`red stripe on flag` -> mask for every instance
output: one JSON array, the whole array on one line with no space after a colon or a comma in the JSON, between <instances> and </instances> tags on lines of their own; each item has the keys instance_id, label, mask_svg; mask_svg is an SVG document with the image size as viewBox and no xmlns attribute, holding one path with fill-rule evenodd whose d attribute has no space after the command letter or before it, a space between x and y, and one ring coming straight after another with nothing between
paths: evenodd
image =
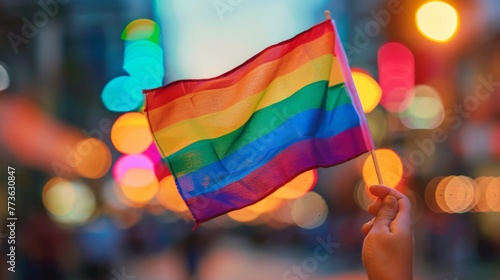
<instances>
[{"instance_id":1,"label":"red stripe on flag","mask_svg":"<svg viewBox=\"0 0 500 280\"><path fill-rule=\"evenodd\" d=\"M298 46L314 40L329 32L333 32L333 28L329 20L324 22L309 29L303 32L290 39L268 47L237 67L219 76L206 79L197 79L179 80L155 89L143 90L148 97L146 111L160 107L178 98L188 94L203 90L228 87L240 80L249 72L260 65L276 60L287 54ZM162 92L167 89L169 93Z\"/></svg>"}]
</instances>

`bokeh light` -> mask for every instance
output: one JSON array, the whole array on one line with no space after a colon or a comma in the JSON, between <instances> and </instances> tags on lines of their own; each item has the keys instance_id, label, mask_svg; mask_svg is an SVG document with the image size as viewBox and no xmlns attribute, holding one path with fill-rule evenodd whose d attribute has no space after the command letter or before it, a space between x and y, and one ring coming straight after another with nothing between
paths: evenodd
<instances>
[{"instance_id":1,"label":"bokeh light","mask_svg":"<svg viewBox=\"0 0 500 280\"><path fill-rule=\"evenodd\" d=\"M143 87L140 81L135 78L126 76L121 76L113 79L107 83L103 90L101 94L101 99L106 108L111 111L116 112L124 112L135 111L139 109L143 104L143 96L142 91Z\"/></svg>"},{"instance_id":2,"label":"bokeh light","mask_svg":"<svg viewBox=\"0 0 500 280\"><path fill-rule=\"evenodd\" d=\"M442 211L437 202L435 194L436 194L436 190L438 185L444 177L445 176L440 176L434 178L429 181L427 185L424 193L424 197L426 204L431 211L438 213L442 212Z\"/></svg>"},{"instance_id":3,"label":"bokeh light","mask_svg":"<svg viewBox=\"0 0 500 280\"><path fill-rule=\"evenodd\" d=\"M142 89L149 89L161 86L165 75L163 61L163 51L161 47L151 41L143 40L138 40L127 44L125 50L124 54L123 69L133 78L140 82L142 86Z\"/></svg>"},{"instance_id":4,"label":"bokeh light","mask_svg":"<svg viewBox=\"0 0 500 280\"><path fill-rule=\"evenodd\" d=\"M129 23L122 32L121 39L126 41L147 40L159 45L160 37L160 29L157 23L151 20L147 19L138 19Z\"/></svg>"},{"instance_id":5,"label":"bokeh light","mask_svg":"<svg viewBox=\"0 0 500 280\"><path fill-rule=\"evenodd\" d=\"M43 192L42 199L45 206L47 210L51 213L55 215L63 215L69 213L74 207L76 199L76 194L75 189L70 182L58 177L54 177L47 182L44 187Z\"/></svg>"},{"instance_id":6,"label":"bokeh light","mask_svg":"<svg viewBox=\"0 0 500 280\"><path fill-rule=\"evenodd\" d=\"M144 205L151 201L156 195L158 191L159 187L159 183L155 175L154 171L146 169L140 168L130 168L124 174L120 183L121 189L126 198L134 203L140 205Z\"/></svg>"},{"instance_id":7,"label":"bokeh light","mask_svg":"<svg viewBox=\"0 0 500 280\"><path fill-rule=\"evenodd\" d=\"M111 165L111 153L108 147L101 140L94 138L89 138L79 141L75 146L75 150L81 158L78 163L75 167L75 171L81 176L86 178L95 179L100 178L105 175L108 171Z\"/></svg>"},{"instance_id":8,"label":"bokeh light","mask_svg":"<svg viewBox=\"0 0 500 280\"><path fill-rule=\"evenodd\" d=\"M177 213L182 213L188 211L187 205L186 204L179 193L173 177L171 174L160 181L160 187L157 196L158 200L165 208Z\"/></svg>"},{"instance_id":9,"label":"bokeh light","mask_svg":"<svg viewBox=\"0 0 500 280\"><path fill-rule=\"evenodd\" d=\"M154 165L150 158L142 154L137 155L124 155L117 160L114 165L112 171L114 179L119 183L121 182L123 177L127 170L134 168L140 168L149 170L154 171Z\"/></svg>"},{"instance_id":10,"label":"bokeh light","mask_svg":"<svg viewBox=\"0 0 500 280\"><path fill-rule=\"evenodd\" d=\"M301 228L310 229L316 228L324 223L327 217L328 213L328 209L327 205L325 201L318 193L314 192L309 192L304 196L295 200L293 203L291 212L292 218L295 224Z\"/></svg>"},{"instance_id":11,"label":"bokeh light","mask_svg":"<svg viewBox=\"0 0 500 280\"><path fill-rule=\"evenodd\" d=\"M74 169L79 159L79 157L73 148L76 143L82 139L82 133L76 129L63 124L59 122L49 115L36 104L20 94L3 97L0 103L0 144L26 166L35 167L45 171L49 174L55 173L59 176L65 176L74 173Z\"/></svg>"},{"instance_id":12,"label":"bokeh light","mask_svg":"<svg viewBox=\"0 0 500 280\"><path fill-rule=\"evenodd\" d=\"M153 59L157 61L163 61L163 51L161 47L149 41L141 40L139 41L135 41L131 43L127 44L124 54L124 65L130 62L132 62L136 59L144 58L148 58Z\"/></svg>"},{"instance_id":13,"label":"bokeh light","mask_svg":"<svg viewBox=\"0 0 500 280\"><path fill-rule=\"evenodd\" d=\"M122 210L128 207L128 202L127 200L125 203L121 200L126 200L123 195L123 194L120 189L120 191L121 197L118 197L116 190L120 188L118 184L115 180L111 179L107 179L99 190L100 192L100 196L103 200L106 207L107 208L115 210Z\"/></svg>"},{"instance_id":14,"label":"bokeh light","mask_svg":"<svg viewBox=\"0 0 500 280\"><path fill-rule=\"evenodd\" d=\"M101 98L106 108L111 111L118 112L122 112L139 111L143 109L143 99L142 90L154 88L161 86L165 75L163 60L163 49L159 46L160 38L160 30L158 24L148 19L138 19L127 25L122 34L122 39L126 42L125 47L123 65L123 69L131 76L124 76L118 77L110 81L102 91Z\"/></svg>"},{"instance_id":15,"label":"bokeh light","mask_svg":"<svg viewBox=\"0 0 500 280\"><path fill-rule=\"evenodd\" d=\"M302 173L286 184L273 193L274 196L284 199L295 199L300 197L304 195L313 188L316 184L318 175L316 169L313 169Z\"/></svg>"},{"instance_id":16,"label":"bokeh light","mask_svg":"<svg viewBox=\"0 0 500 280\"><path fill-rule=\"evenodd\" d=\"M111 140L116 149L121 153L130 154L136 154L141 153L148 149L152 142L153 141L148 122L144 114L135 112L130 113L126 113L117 119L113 125L111 131Z\"/></svg>"},{"instance_id":17,"label":"bokeh light","mask_svg":"<svg viewBox=\"0 0 500 280\"><path fill-rule=\"evenodd\" d=\"M367 122L374 142L375 146L380 146L380 145L387 135L388 131L388 124L386 112L382 108L378 107L366 115Z\"/></svg>"},{"instance_id":18,"label":"bokeh light","mask_svg":"<svg viewBox=\"0 0 500 280\"><path fill-rule=\"evenodd\" d=\"M113 192L113 196L115 197L110 197L108 198L112 199L116 198L119 204L125 206L125 209L132 208L140 208L146 205L149 201L144 202L144 201L138 202L140 203L131 200L124 194L122 186L117 182L113 180L112 181L111 185L111 189ZM123 207L114 207L114 208L123 210ZM116 206L117 203L113 203L115 204L111 204L111 206ZM113 201L111 202L115 202L117 201Z\"/></svg>"},{"instance_id":19,"label":"bokeh light","mask_svg":"<svg viewBox=\"0 0 500 280\"><path fill-rule=\"evenodd\" d=\"M385 109L391 112L400 112L406 109L412 97L412 92L415 82L415 59L410 49L401 43L394 42L390 42L383 45L378 52L379 79L379 83L382 90L382 96L380 103Z\"/></svg>"},{"instance_id":20,"label":"bokeh light","mask_svg":"<svg viewBox=\"0 0 500 280\"><path fill-rule=\"evenodd\" d=\"M273 211L280 205L282 200L278 197L272 194L262 199L262 200L256 203L246 207L249 210L253 211L253 212L261 214Z\"/></svg>"},{"instance_id":21,"label":"bokeh light","mask_svg":"<svg viewBox=\"0 0 500 280\"><path fill-rule=\"evenodd\" d=\"M397 153L392 150L388 149L377 149L375 152L377 157L380 169L384 184L390 187L395 188L400 182L402 178L403 174L403 165L401 160ZM376 170L373 161L371 153L365 160L362 171L363 176L366 186L370 186L379 184Z\"/></svg>"},{"instance_id":22,"label":"bokeh light","mask_svg":"<svg viewBox=\"0 0 500 280\"><path fill-rule=\"evenodd\" d=\"M352 77L363 108L364 112L368 113L375 109L375 108L379 103L381 99L382 95L382 90L377 82L370 76L366 73L356 70L352 70Z\"/></svg>"},{"instance_id":23,"label":"bokeh light","mask_svg":"<svg viewBox=\"0 0 500 280\"><path fill-rule=\"evenodd\" d=\"M56 177L54 177L45 184L42 195L42 200L44 205L53 219L58 222L69 225L77 225L88 221L94 212L96 207L96 201L93 193L88 186L81 182L69 181Z\"/></svg>"},{"instance_id":24,"label":"bokeh light","mask_svg":"<svg viewBox=\"0 0 500 280\"><path fill-rule=\"evenodd\" d=\"M0 61L0 91L2 91L8 88L10 84L10 78L8 73L6 69L2 64Z\"/></svg>"},{"instance_id":25,"label":"bokeh light","mask_svg":"<svg viewBox=\"0 0 500 280\"><path fill-rule=\"evenodd\" d=\"M230 218L238 222L245 223L247 223L256 220L260 215L260 214L246 208L243 208L238 210L232 211L226 214L230 217Z\"/></svg>"},{"instance_id":26,"label":"bokeh light","mask_svg":"<svg viewBox=\"0 0 500 280\"><path fill-rule=\"evenodd\" d=\"M401 121L407 128L414 129L433 129L439 126L444 121L445 115L445 110L441 98L435 89L429 86L423 85L419 85L414 88L413 97L409 105L406 110L400 112L399 116Z\"/></svg>"},{"instance_id":27,"label":"bokeh light","mask_svg":"<svg viewBox=\"0 0 500 280\"><path fill-rule=\"evenodd\" d=\"M124 56L123 69L133 78L140 82L143 89L149 89L161 86L164 77L163 52L159 46L149 41L142 40L140 41L135 41L126 47Z\"/></svg>"},{"instance_id":28,"label":"bokeh light","mask_svg":"<svg viewBox=\"0 0 500 280\"><path fill-rule=\"evenodd\" d=\"M441 212L452 213L451 209L449 208L447 203L446 200L446 196L445 191L448 185L448 183L456 176L447 176L442 179L438 184L436 188L435 195L436 204Z\"/></svg>"},{"instance_id":29,"label":"bokeh light","mask_svg":"<svg viewBox=\"0 0 500 280\"><path fill-rule=\"evenodd\" d=\"M476 188L475 182L471 178L464 176L455 176L447 182L444 186L443 195L444 193L444 200L446 204L448 209L452 212L457 213L463 213L468 211L475 206Z\"/></svg>"},{"instance_id":30,"label":"bokeh light","mask_svg":"<svg viewBox=\"0 0 500 280\"><path fill-rule=\"evenodd\" d=\"M373 200L373 195L369 196L369 190L366 186L364 180L360 180L356 185L353 193L354 199L357 205L362 209L366 211L368 210L368 206L376 200L374 198Z\"/></svg>"},{"instance_id":31,"label":"bokeh light","mask_svg":"<svg viewBox=\"0 0 500 280\"><path fill-rule=\"evenodd\" d=\"M479 212L488 212L492 210L488 204L488 203L486 195L487 195L487 190L490 184L495 178L496 177L486 176L481 176L483 177L476 178L475 182L476 181L478 192L479 197L478 197L476 206L474 207L474 211Z\"/></svg>"},{"instance_id":32,"label":"bokeh light","mask_svg":"<svg viewBox=\"0 0 500 280\"><path fill-rule=\"evenodd\" d=\"M449 4L441 1L433 1L424 4L416 11L416 22L418 29L422 35L433 41L440 42L446 42L455 34L458 28L459 22L458 14L455 8Z\"/></svg>"},{"instance_id":33,"label":"bokeh light","mask_svg":"<svg viewBox=\"0 0 500 280\"><path fill-rule=\"evenodd\" d=\"M466 176L449 176L445 177L437 177L430 181L425 193L425 199L430 209L436 212L456 213L473 212L496 212L500 211L500 178L486 176L480 177L474 180Z\"/></svg>"},{"instance_id":34,"label":"bokeh light","mask_svg":"<svg viewBox=\"0 0 500 280\"><path fill-rule=\"evenodd\" d=\"M282 200L281 203L278 208L271 212L266 213L266 217L273 221L268 222L272 225L270 226L282 227L290 225L294 223L292 217L291 213L294 200Z\"/></svg>"},{"instance_id":35,"label":"bokeh light","mask_svg":"<svg viewBox=\"0 0 500 280\"><path fill-rule=\"evenodd\" d=\"M486 189L485 195L486 199L486 202L491 211L496 212L500 212L500 178L493 178L495 179L491 180Z\"/></svg>"}]
</instances>

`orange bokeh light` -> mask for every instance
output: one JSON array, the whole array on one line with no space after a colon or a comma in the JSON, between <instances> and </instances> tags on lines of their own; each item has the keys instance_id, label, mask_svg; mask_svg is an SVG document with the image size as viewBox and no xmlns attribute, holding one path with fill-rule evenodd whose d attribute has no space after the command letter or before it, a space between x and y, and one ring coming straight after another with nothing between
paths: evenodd
<instances>
[{"instance_id":1,"label":"orange bokeh light","mask_svg":"<svg viewBox=\"0 0 500 280\"><path fill-rule=\"evenodd\" d=\"M241 208L243 209L236 210L228 213L227 215L232 219L236 221L244 223L249 222L250 222L257 219L260 215L260 214L250 210L246 208Z\"/></svg>"},{"instance_id":2,"label":"orange bokeh light","mask_svg":"<svg viewBox=\"0 0 500 280\"><path fill-rule=\"evenodd\" d=\"M400 182L402 178L403 174L403 165L401 160L399 156L393 150L387 149L377 149L375 152L377 157L380 169L384 184L390 187L395 188ZM366 159L363 166L362 172L363 176L366 186L370 186L379 184L376 170L373 161L371 153Z\"/></svg>"},{"instance_id":3,"label":"orange bokeh light","mask_svg":"<svg viewBox=\"0 0 500 280\"><path fill-rule=\"evenodd\" d=\"M486 202L491 211L496 212L500 212L500 178L494 178L487 186L485 194Z\"/></svg>"},{"instance_id":4,"label":"orange bokeh light","mask_svg":"<svg viewBox=\"0 0 500 280\"><path fill-rule=\"evenodd\" d=\"M152 142L152 137L146 116L141 113L133 112L124 114L116 120L111 129L111 140L116 149L120 152L126 154L137 154L146 151Z\"/></svg>"},{"instance_id":5,"label":"orange bokeh light","mask_svg":"<svg viewBox=\"0 0 500 280\"><path fill-rule=\"evenodd\" d=\"M147 169L135 168L129 168L125 173L120 183L121 189L125 197L132 202L138 204L145 204L149 202L157 193L159 188L159 184L157 179L153 171Z\"/></svg>"},{"instance_id":6,"label":"orange bokeh light","mask_svg":"<svg viewBox=\"0 0 500 280\"><path fill-rule=\"evenodd\" d=\"M438 176L440 177L436 177L429 181L429 182L426 187L424 194L425 201L429 209L434 212L438 213L443 212L437 203L436 196L435 197L437 187L444 177L442 176Z\"/></svg>"},{"instance_id":7,"label":"orange bokeh light","mask_svg":"<svg viewBox=\"0 0 500 280\"><path fill-rule=\"evenodd\" d=\"M481 212L488 212L492 210L488 204L486 194L487 196L487 190L490 184L495 178L493 177L478 177L480 178L476 178L477 187L478 191L478 198L476 206L474 207L474 211Z\"/></svg>"},{"instance_id":8,"label":"orange bokeh light","mask_svg":"<svg viewBox=\"0 0 500 280\"><path fill-rule=\"evenodd\" d=\"M188 211L188 208L178 191L173 176L169 175L160 181L160 186L159 190L157 194L158 201L166 208L174 212L178 213L182 213Z\"/></svg>"},{"instance_id":9,"label":"orange bokeh light","mask_svg":"<svg viewBox=\"0 0 500 280\"><path fill-rule=\"evenodd\" d=\"M296 177L288 183L273 193L274 196L284 199L295 199L300 197L304 195L309 191L316 185L318 176L316 168L302 173Z\"/></svg>"},{"instance_id":10,"label":"orange bokeh light","mask_svg":"<svg viewBox=\"0 0 500 280\"><path fill-rule=\"evenodd\" d=\"M252 205L245 207L249 210L253 211L253 212L261 214L275 210L280 204L282 200L282 199L278 197L273 195L269 195L260 201Z\"/></svg>"},{"instance_id":11,"label":"orange bokeh light","mask_svg":"<svg viewBox=\"0 0 500 280\"><path fill-rule=\"evenodd\" d=\"M477 187L472 179L468 177L464 176L456 176L451 179L446 185L444 189L444 199L447 206L450 211L456 213L463 213L468 211L475 206L476 189Z\"/></svg>"},{"instance_id":12,"label":"orange bokeh light","mask_svg":"<svg viewBox=\"0 0 500 280\"><path fill-rule=\"evenodd\" d=\"M448 185L448 183L456 176L450 176L443 178L438 184L435 193L435 198L437 206L439 207L440 211L448 213L452 213L452 210L447 206L445 195L446 197L445 191Z\"/></svg>"},{"instance_id":13,"label":"orange bokeh light","mask_svg":"<svg viewBox=\"0 0 500 280\"><path fill-rule=\"evenodd\" d=\"M111 165L111 153L108 147L101 140L94 138L88 138L80 141L75 145L75 150L81 159L75 167L75 171L81 176L86 178L95 179L100 178L105 175L108 171Z\"/></svg>"},{"instance_id":14,"label":"orange bokeh light","mask_svg":"<svg viewBox=\"0 0 500 280\"><path fill-rule=\"evenodd\" d=\"M124 206L123 208L131 207L132 208L140 208L146 205L147 203L148 202L137 203L130 200L126 197L120 184L114 180L113 179L112 188L113 192L115 196L115 197L120 204L118 204ZM117 209L121 209L123 207L117 207Z\"/></svg>"}]
</instances>

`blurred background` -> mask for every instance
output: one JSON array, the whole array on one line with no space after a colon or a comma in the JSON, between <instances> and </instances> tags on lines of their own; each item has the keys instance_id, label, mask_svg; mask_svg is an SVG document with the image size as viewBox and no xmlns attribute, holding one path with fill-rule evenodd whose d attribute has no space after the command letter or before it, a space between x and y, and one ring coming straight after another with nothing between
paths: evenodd
<instances>
[{"instance_id":1,"label":"blurred background","mask_svg":"<svg viewBox=\"0 0 500 280\"><path fill-rule=\"evenodd\" d=\"M0 0L0 248L0 279L212 280L279 279L366 279L361 261L362 225L372 217L365 211L372 199L365 186L377 183L371 160L366 155L332 168L315 170L304 173L265 200L203 224L195 230L170 174L160 163L160 156L152 140L143 109L142 89L153 88L179 79L212 77L228 71L266 47L289 38L324 20L323 10L329 9L338 27L372 133L386 184L408 194L413 206L415 245L415 275L420 279L500 279L500 16L500 2L491 0L447 1L394 0L308 0L146 0L97 1L67 0ZM8 271L10 256L8 217L15 217L15 273ZM8 196L15 196L15 206L7 212ZM7 193L14 184L16 193Z\"/></svg>"}]
</instances>

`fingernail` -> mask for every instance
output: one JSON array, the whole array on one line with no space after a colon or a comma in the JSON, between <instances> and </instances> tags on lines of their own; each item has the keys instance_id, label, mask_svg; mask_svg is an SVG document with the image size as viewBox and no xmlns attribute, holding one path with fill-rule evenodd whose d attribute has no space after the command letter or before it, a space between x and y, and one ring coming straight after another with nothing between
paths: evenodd
<instances>
[{"instance_id":1,"label":"fingernail","mask_svg":"<svg viewBox=\"0 0 500 280\"><path fill-rule=\"evenodd\" d=\"M391 195L387 195L384 199L383 203L385 204L383 205L390 207L391 209L395 207L397 201L395 197Z\"/></svg>"}]
</instances>

